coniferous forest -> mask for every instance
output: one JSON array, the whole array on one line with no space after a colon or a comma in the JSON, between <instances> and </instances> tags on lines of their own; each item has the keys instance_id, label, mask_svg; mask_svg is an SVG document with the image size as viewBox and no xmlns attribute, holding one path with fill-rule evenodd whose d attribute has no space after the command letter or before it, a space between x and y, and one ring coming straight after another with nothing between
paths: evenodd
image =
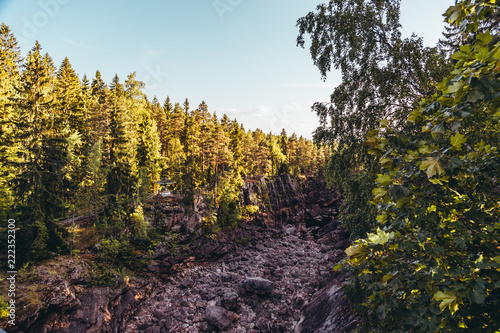
<instances>
[{"instance_id":1,"label":"coniferous forest","mask_svg":"<svg viewBox=\"0 0 500 333\"><path fill-rule=\"evenodd\" d=\"M145 84L136 80L133 72L122 82L116 75L110 83L104 83L98 70L93 78L79 77L66 57L58 67L37 42L24 58L20 53L16 39L7 25L2 24L1 29L1 203L2 221L15 217L24 222L20 225L24 259L41 260L66 251L67 234L56 222L69 216L95 213L100 215L95 228L104 237L116 238L120 231L131 223L131 217L158 188L155 182L165 178L175 181L177 191L186 192L188 202L195 191L202 189L212 196L215 214L222 200L236 200L244 178L251 175L302 174L316 174L322 170L329 156L329 150L294 134L288 136L284 128L280 135L264 133L260 130L248 131L236 119L210 112L207 104L203 101L196 107L192 106L187 98L181 104L168 98L162 103L155 98L149 100L142 91ZM236 223L238 218L236 213L230 224ZM219 216L219 220L228 221L226 217Z\"/></svg>"},{"instance_id":2,"label":"coniferous forest","mask_svg":"<svg viewBox=\"0 0 500 333\"><path fill-rule=\"evenodd\" d=\"M498 0L456 0L443 14L445 25L442 39L431 48L417 35L401 36L400 0L330 0L297 20L297 47L306 48L324 80L334 68L343 76L327 102L317 102L311 107L320 120L311 140L292 134L247 130L238 121L212 111L203 100L196 107L188 101L161 100L144 94L145 85L132 73L124 80L116 76L107 84L98 70L92 78L78 75L66 57L58 67L37 41L26 55L21 54L16 38L5 23L0 30L0 229L10 220L16 219L16 256L26 290L46 290L35 282L42 269L65 281L74 281L70 302L56 306L34 293L22 299L35 314L22 325L68 330L72 326L80 329L164 332L250 332L500 332L500 281L500 9ZM78 308L87 299L98 299L103 310L84 328ZM80 273L60 273L69 265L85 267ZM0 298L0 317L8 316L7 303ZM198 233L189 230L199 218L203 225ZM80 219L92 222L82 227L74 222ZM173 226L184 218L184 229ZM169 202L172 192L181 200ZM162 308L169 301L176 306Z\"/></svg>"}]
</instances>

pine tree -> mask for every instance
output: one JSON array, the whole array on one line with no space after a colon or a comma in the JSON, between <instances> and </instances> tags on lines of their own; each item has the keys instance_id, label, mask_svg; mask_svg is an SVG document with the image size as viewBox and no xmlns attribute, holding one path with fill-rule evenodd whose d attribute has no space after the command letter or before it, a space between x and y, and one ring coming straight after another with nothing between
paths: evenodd
<instances>
[{"instance_id":1,"label":"pine tree","mask_svg":"<svg viewBox=\"0 0 500 333\"><path fill-rule=\"evenodd\" d=\"M7 161L11 156L14 149L11 138L13 134L13 127L9 120L13 111L10 105L10 99L14 93L12 86L18 82L20 78L19 69L22 59L17 45L17 41L7 25L2 23L0 30L0 217L2 221L7 221L9 212L13 204L13 193L10 184L16 169L12 165L8 165Z\"/></svg>"},{"instance_id":2,"label":"pine tree","mask_svg":"<svg viewBox=\"0 0 500 333\"><path fill-rule=\"evenodd\" d=\"M254 141L254 150L252 155L254 159L253 163L254 167L253 168L255 173L261 175L265 175L269 173L271 169L271 162L269 158L270 154L269 153L268 143L265 135L260 129L256 129L253 135Z\"/></svg>"},{"instance_id":3,"label":"pine tree","mask_svg":"<svg viewBox=\"0 0 500 333\"><path fill-rule=\"evenodd\" d=\"M126 204L130 202L134 192L134 181L132 173L132 169L134 165L134 161L130 159L131 154L129 150L128 137L126 129L124 106L124 91L123 87L119 82L118 76L116 74L110 86L110 100L109 147L109 153L107 181L106 189L107 201L106 207L103 213L102 226L107 229L107 233L115 235L125 227L127 219L130 213L130 207Z\"/></svg>"},{"instance_id":4,"label":"pine tree","mask_svg":"<svg viewBox=\"0 0 500 333\"><path fill-rule=\"evenodd\" d=\"M151 113L157 125L158 134L160 139L161 147L161 154L164 155L167 149L168 135L168 117L164 108L160 104L155 96L151 103Z\"/></svg>"},{"instance_id":5,"label":"pine tree","mask_svg":"<svg viewBox=\"0 0 500 333\"><path fill-rule=\"evenodd\" d=\"M213 119L211 114L209 113L207 104L203 100L198 107L199 120L200 136L201 171L206 180L207 178L206 171L208 168L208 143L210 139L213 127Z\"/></svg>"},{"instance_id":6,"label":"pine tree","mask_svg":"<svg viewBox=\"0 0 500 333\"><path fill-rule=\"evenodd\" d=\"M255 147L256 145L254 140L252 131L249 130L245 133L243 145L243 153L244 157L243 159L244 171L245 176L254 175L256 174L255 166L254 168L255 158L254 153L256 149Z\"/></svg>"},{"instance_id":7,"label":"pine tree","mask_svg":"<svg viewBox=\"0 0 500 333\"><path fill-rule=\"evenodd\" d=\"M184 137L185 137L184 147L186 156L186 169L184 182L190 190L197 188L204 182L202 170L201 172L201 165L200 142L201 134L199 124L196 120L196 109L186 118L185 131Z\"/></svg>"},{"instance_id":8,"label":"pine tree","mask_svg":"<svg viewBox=\"0 0 500 333\"><path fill-rule=\"evenodd\" d=\"M145 193L151 193L152 186L154 181L159 179L160 169L160 153L161 145L156 123L147 112L142 113L142 121L139 125L138 133L137 152L137 159L139 171L141 182L140 186L138 186L138 191L144 194L139 196L140 202L143 202Z\"/></svg>"},{"instance_id":9,"label":"pine tree","mask_svg":"<svg viewBox=\"0 0 500 333\"><path fill-rule=\"evenodd\" d=\"M274 135L270 135L269 143L268 147L269 151L269 156L271 164L271 172L273 175L277 174L282 170L284 165L286 162L286 155L284 155L280 148L278 139Z\"/></svg>"},{"instance_id":10,"label":"pine tree","mask_svg":"<svg viewBox=\"0 0 500 333\"><path fill-rule=\"evenodd\" d=\"M79 184L78 193L78 206L88 209L89 214L98 212L101 208L101 201L100 199L104 189L106 178L106 170L103 165L102 142L102 138L98 138L97 142L91 146L90 151L86 159L86 163L84 169L84 176L83 181Z\"/></svg>"},{"instance_id":11,"label":"pine tree","mask_svg":"<svg viewBox=\"0 0 500 333\"><path fill-rule=\"evenodd\" d=\"M108 139L109 113L110 108L109 101L109 91L102 79L99 71L96 71L95 77L92 81L90 88L90 116L92 124L90 131L91 140L89 144L93 145L97 142L98 138L103 138L103 152L105 157L108 157L109 153L109 137Z\"/></svg>"},{"instance_id":12,"label":"pine tree","mask_svg":"<svg viewBox=\"0 0 500 333\"><path fill-rule=\"evenodd\" d=\"M64 214L71 186L69 180L66 176L71 152L71 134L65 126L63 117L53 110L53 104L55 69L51 59L47 54L42 57L40 44L36 42L35 46L28 54L20 82L16 87L17 96L11 100L14 108L13 123L15 130L13 139L19 148L17 158L12 162L18 170L14 180L16 195L16 203L20 217L23 222L22 229L23 244L26 248L24 253L31 259L45 259L50 255L50 251L59 252L64 245L62 237L63 230L53 221Z\"/></svg>"},{"instance_id":13,"label":"pine tree","mask_svg":"<svg viewBox=\"0 0 500 333\"><path fill-rule=\"evenodd\" d=\"M232 162L232 155L229 149L229 139L221 123L217 121L216 115L214 115L214 127L212 133L212 137L210 138L208 150L209 152L208 157L211 175L214 186L214 198L218 197L217 196L217 186L220 172L227 170L229 166ZM217 201L216 204L217 207Z\"/></svg>"},{"instance_id":14,"label":"pine tree","mask_svg":"<svg viewBox=\"0 0 500 333\"><path fill-rule=\"evenodd\" d=\"M0 110L1 120L6 117L4 108L9 104L9 97L11 97L13 93L11 87L13 82L17 81L19 78L19 67L22 61L17 41L7 25L3 23L0 27Z\"/></svg>"},{"instance_id":15,"label":"pine tree","mask_svg":"<svg viewBox=\"0 0 500 333\"><path fill-rule=\"evenodd\" d=\"M230 124L229 129L229 138L230 136L229 148L232 154L233 158L233 162L230 168L234 173L240 175L244 173L244 154L243 149L245 132L243 127L239 125L235 118Z\"/></svg>"},{"instance_id":16,"label":"pine tree","mask_svg":"<svg viewBox=\"0 0 500 333\"><path fill-rule=\"evenodd\" d=\"M284 154L285 158L282 163L280 167L279 174L284 173L288 174L290 170L289 166L290 162L289 157L289 146L288 142L289 140L285 129L283 128L281 133L279 137L279 141L278 143L282 153Z\"/></svg>"},{"instance_id":17,"label":"pine tree","mask_svg":"<svg viewBox=\"0 0 500 333\"><path fill-rule=\"evenodd\" d=\"M173 137L177 137L178 138L182 141L184 140L183 135L184 134L185 120L184 110L180 107L179 103L175 103L170 121L169 132Z\"/></svg>"},{"instance_id":18,"label":"pine tree","mask_svg":"<svg viewBox=\"0 0 500 333\"><path fill-rule=\"evenodd\" d=\"M84 159L85 149L84 137L83 133L87 132L85 121L85 116L83 111L82 88L78 77L69 62L68 58L65 58L62 63L57 73L55 83L55 91L54 112L58 113L64 122L64 125L70 133L72 139L73 147L72 151L75 153L71 155L71 176L76 182L80 182L83 176L79 168Z\"/></svg>"}]
</instances>

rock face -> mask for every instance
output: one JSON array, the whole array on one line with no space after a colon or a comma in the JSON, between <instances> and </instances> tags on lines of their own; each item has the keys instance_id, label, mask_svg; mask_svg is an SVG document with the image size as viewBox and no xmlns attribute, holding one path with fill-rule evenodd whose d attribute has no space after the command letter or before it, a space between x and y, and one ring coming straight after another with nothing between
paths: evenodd
<instances>
[{"instance_id":1,"label":"rock face","mask_svg":"<svg viewBox=\"0 0 500 333\"><path fill-rule=\"evenodd\" d=\"M359 318L350 311L347 301L341 290L341 286L343 282L343 276L337 276L328 281L328 285L316 294L309 304L304 308L301 320L295 329L295 333L307 333L311 332L320 333L343 332L350 332L355 329L359 322Z\"/></svg>"},{"instance_id":2,"label":"rock face","mask_svg":"<svg viewBox=\"0 0 500 333\"><path fill-rule=\"evenodd\" d=\"M47 289L53 292L42 296L48 306L24 317L12 332L58 332L63 333L96 332L144 332L149 333L168 332L351 332L358 319L349 312L340 288L343 277L333 273L332 268L345 254L343 250L349 245L348 235L341 228L336 216L340 203L340 196L333 190L327 190L321 182L312 180L300 185L285 175L273 179L261 178L248 181L242 189L242 203L263 206L255 221L243 225L215 240L189 236L197 233L193 216L203 214L203 200L195 199L195 215L189 216L177 207L165 213L169 230L182 229L184 233L180 238L184 248L174 255L165 244L159 244L146 277L112 288L80 288L82 272L69 279L59 278L52 281ZM77 267L85 262L71 264Z\"/></svg>"},{"instance_id":3,"label":"rock face","mask_svg":"<svg viewBox=\"0 0 500 333\"><path fill-rule=\"evenodd\" d=\"M253 205L259 207L259 213L255 215L256 220L268 223L272 222L286 224L295 224L304 223L306 227L321 227L330 222L336 217L341 200L339 195L335 189L327 189L323 181L313 178L309 178L300 185L297 181L291 179L289 175L282 175L273 177L260 177L247 179L241 190L242 205Z\"/></svg>"}]
</instances>

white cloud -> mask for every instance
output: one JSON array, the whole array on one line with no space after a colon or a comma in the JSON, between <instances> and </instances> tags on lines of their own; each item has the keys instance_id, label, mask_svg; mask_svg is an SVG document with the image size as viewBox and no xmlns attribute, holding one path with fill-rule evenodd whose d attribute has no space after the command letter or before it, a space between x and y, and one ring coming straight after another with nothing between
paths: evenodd
<instances>
[{"instance_id":1,"label":"white cloud","mask_svg":"<svg viewBox=\"0 0 500 333\"><path fill-rule=\"evenodd\" d=\"M151 45L144 45L141 50L142 50L143 54L148 57L155 58L159 56L161 52L160 50L153 49L149 46Z\"/></svg>"},{"instance_id":2,"label":"white cloud","mask_svg":"<svg viewBox=\"0 0 500 333\"><path fill-rule=\"evenodd\" d=\"M66 38L63 38L62 41L74 46L85 49L99 51L109 51L101 48L90 46L86 44L77 42Z\"/></svg>"},{"instance_id":3,"label":"white cloud","mask_svg":"<svg viewBox=\"0 0 500 333\"><path fill-rule=\"evenodd\" d=\"M312 138L312 132L317 128L318 124L316 115L311 112L311 106L313 102L305 104L297 103L292 103L278 107L262 105L252 107L245 109L228 108L224 109L215 109L219 118L225 113L232 119L236 118L238 122L244 125L245 129L254 129L258 128L267 133L271 131L275 134L280 134L284 127L288 135L295 133L299 136L301 135L310 139Z\"/></svg>"},{"instance_id":4,"label":"white cloud","mask_svg":"<svg viewBox=\"0 0 500 333\"><path fill-rule=\"evenodd\" d=\"M288 87L307 88L334 88L338 86L340 84L335 82L330 83L326 82L322 82L324 83L287 83L282 85Z\"/></svg>"}]
</instances>

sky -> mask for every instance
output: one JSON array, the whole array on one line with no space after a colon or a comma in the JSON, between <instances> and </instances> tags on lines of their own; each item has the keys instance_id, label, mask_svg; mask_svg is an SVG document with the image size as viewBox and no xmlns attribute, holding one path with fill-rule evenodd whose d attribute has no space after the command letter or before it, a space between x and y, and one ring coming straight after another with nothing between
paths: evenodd
<instances>
[{"instance_id":1,"label":"sky","mask_svg":"<svg viewBox=\"0 0 500 333\"><path fill-rule=\"evenodd\" d=\"M289 135L293 132L312 139L312 133L318 125L317 117L310 109L315 101L326 102L336 85L341 82L341 74L332 71L324 82L319 71L313 64L308 50L296 46L297 29L296 20L314 9L322 0L105 0L0 0L0 20L10 27L18 41L24 56L34 46L36 39L58 66L66 56L81 79L85 73L91 81L98 69L108 84L116 73L123 82L131 72L136 72L137 79L146 83L145 92L150 100L156 96L162 105L168 94L172 101L182 104L187 97L193 110L204 99L211 112L216 112L219 117L226 113L231 119L236 118L247 129L258 129L279 134L284 127ZM403 27L403 36L410 36L413 32L424 38L424 44L433 46L441 36L444 24L442 14L455 1L439 0L401 0L401 20Z\"/></svg>"}]
</instances>

